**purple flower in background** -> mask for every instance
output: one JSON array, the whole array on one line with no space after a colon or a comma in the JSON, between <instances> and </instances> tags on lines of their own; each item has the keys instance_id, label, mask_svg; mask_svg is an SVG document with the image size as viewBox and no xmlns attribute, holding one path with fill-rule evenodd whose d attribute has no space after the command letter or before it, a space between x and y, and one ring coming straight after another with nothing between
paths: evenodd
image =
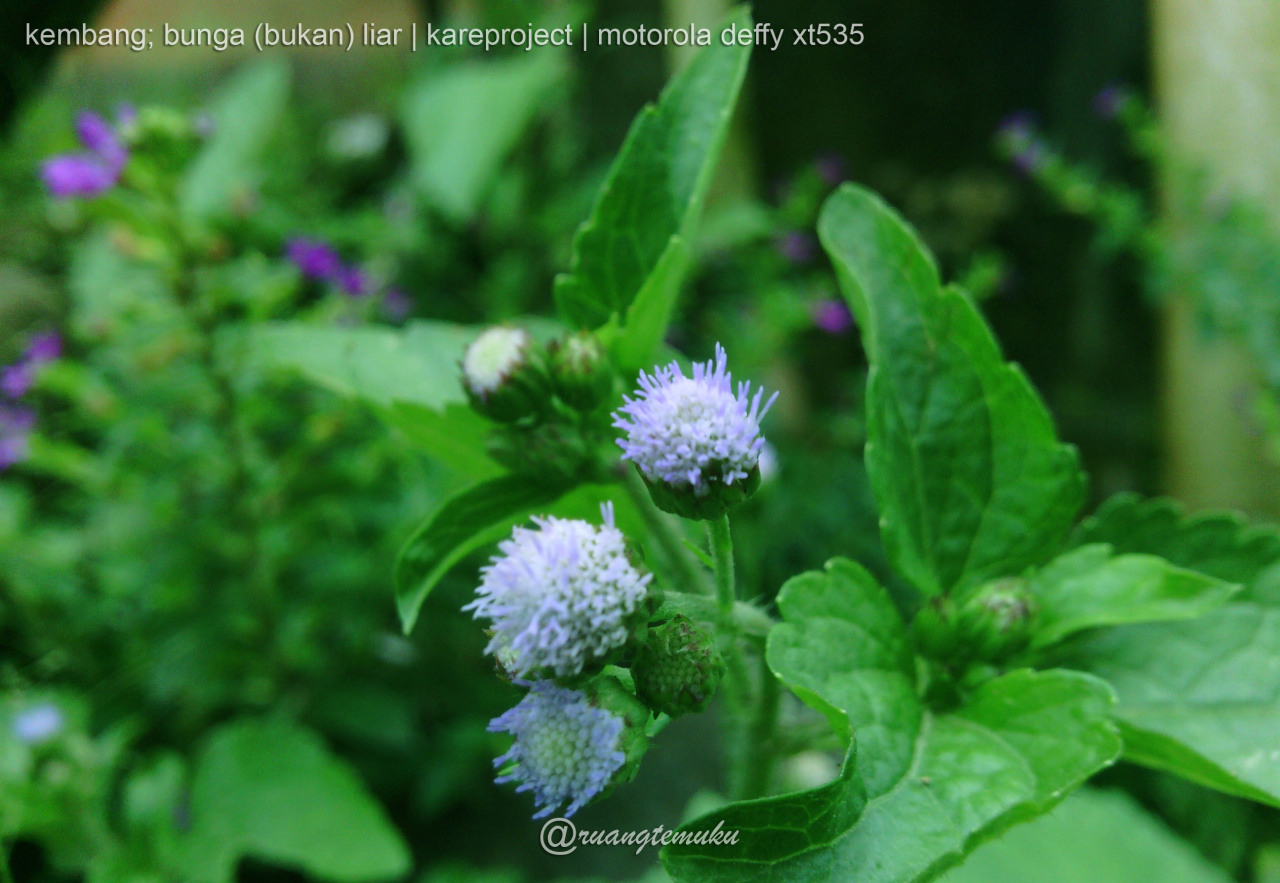
<instances>
[{"instance_id":1,"label":"purple flower in background","mask_svg":"<svg viewBox=\"0 0 1280 883\"><path fill-rule=\"evenodd\" d=\"M412 311L412 303L409 297L401 288L391 288L384 293L382 304L382 309L385 316L389 319L397 322L402 321L408 317Z\"/></svg>"},{"instance_id":2,"label":"purple flower in background","mask_svg":"<svg viewBox=\"0 0 1280 883\"><path fill-rule=\"evenodd\" d=\"M1113 84L1105 87L1097 93L1093 100L1093 109L1098 116L1105 120L1111 120L1119 116L1125 104L1130 99L1130 93L1128 89L1122 86Z\"/></svg>"},{"instance_id":3,"label":"purple flower in background","mask_svg":"<svg viewBox=\"0 0 1280 883\"><path fill-rule=\"evenodd\" d=\"M18 740L28 745L35 745L45 742L57 735L65 726L65 719L61 710L53 703L44 703L22 711L14 717L12 724L13 731Z\"/></svg>"},{"instance_id":4,"label":"purple flower in background","mask_svg":"<svg viewBox=\"0 0 1280 883\"><path fill-rule=\"evenodd\" d=\"M26 459L29 452L29 435L35 424L35 413L27 408L7 407L0 405L0 470L4 470Z\"/></svg>"},{"instance_id":5,"label":"purple flower in background","mask_svg":"<svg viewBox=\"0 0 1280 883\"><path fill-rule=\"evenodd\" d=\"M289 241L286 248L286 256L301 272L307 278L326 281L333 281L343 269L341 259L335 250L327 243L320 240L297 237Z\"/></svg>"},{"instance_id":6,"label":"purple flower in background","mask_svg":"<svg viewBox=\"0 0 1280 883\"><path fill-rule=\"evenodd\" d=\"M18 399L25 395L30 389L34 381L34 366L28 361L24 361L0 368L0 388L10 399Z\"/></svg>"},{"instance_id":7,"label":"purple flower in background","mask_svg":"<svg viewBox=\"0 0 1280 883\"><path fill-rule=\"evenodd\" d=\"M847 333L853 326L853 316L844 302L832 299L826 299L813 304L811 313L815 326L828 334L839 335Z\"/></svg>"},{"instance_id":8,"label":"purple flower in background","mask_svg":"<svg viewBox=\"0 0 1280 883\"><path fill-rule=\"evenodd\" d=\"M1015 168L1024 174L1030 175L1042 168L1049 158L1049 152L1040 138L1034 117L1029 112L1020 111L1005 118L996 129L996 140L1000 147L1007 152Z\"/></svg>"},{"instance_id":9,"label":"purple flower in background","mask_svg":"<svg viewBox=\"0 0 1280 883\"><path fill-rule=\"evenodd\" d=\"M83 111L76 118L76 132L83 146L103 161L111 169L118 173L127 161L127 152L111 124L97 114L89 111Z\"/></svg>"},{"instance_id":10,"label":"purple flower in background","mask_svg":"<svg viewBox=\"0 0 1280 883\"><path fill-rule=\"evenodd\" d=\"M353 266L341 266L338 271L335 281L339 288L346 294L354 298L362 297L368 294L370 290L370 283L367 275L361 268Z\"/></svg>"},{"instance_id":11,"label":"purple flower in background","mask_svg":"<svg viewBox=\"0 0 1280 883\"><path fill-rule=\"evenodd\" d=\"M825 184L830 187L835 187L847 180L848 176L846 159L841 155L833 152L821 155L814 161L814 169Z\"/></svg>"},{"instance_id":12,"label":"purple flower in background","mask_svg":"<svg viewBox=\"0 0 1280 883\"><path fill-rule=\"evenodd\" d=\"M116 175L98 158L81 154L68 154L52 157L42 165L41 174L47 188L53 196L60 198L78 197L91 198L110 190L116 182Z\"/></svg>"},{"instance_id":13,"label":"purple flower in background","mask_svg":"<svg viewBox=\"0 0 1280 883\"><path fill-rule=\"evenodd\" d=\"M56 360L61 356L63 347L61 336L55 331L33 334L29 340L25 355L26 359L33 364L38 365Z\"/></svg>"},{"instance_id":14,"label":"purple flower in background","mask_svg":"<svg viewBox=\"0 0 1280 883\"><path fill-rule=\"evenodd\" d=\"M778 237L775 241L775 247L780 254L793 264L802 265L812 262L817 253L817 243L813 236L803 231L788 231Z\"/></svg>"},{"instance_id":15,"label":"purple flower in background","mask_svg":"<svg viewBox=\"0 0 1280 883\"><path fill-rule=\"evenodd\" d=\"M76 120L77 135L88 152L55 155L42 163L41 174L46 186L52 195L59 198L78 197L90 198L100 195L115 186L128 160L128 151L111 125L99 115L86 111L79 114Z\"/></svg>"}]
</instances>

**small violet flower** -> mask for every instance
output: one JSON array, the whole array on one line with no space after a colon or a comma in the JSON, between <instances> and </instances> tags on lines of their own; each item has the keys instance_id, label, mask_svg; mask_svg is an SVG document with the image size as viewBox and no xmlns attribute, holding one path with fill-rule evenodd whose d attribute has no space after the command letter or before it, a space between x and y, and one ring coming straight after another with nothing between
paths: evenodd
<instances>
[{"instance_id":1,"label":"small violet flower","mask_svg":"<svg viewBox=\"0 0 1280 883\"><path fill-rule=\"evenodd\" d=\"M826 299L814 303L811 308L812 319L816 327L825 332L832 335L843 335L853 328L853 318L851 312L844 302L833 299Z\"/></svg>"},{"instance_id":2,"label":"small violet flower","mask_svg":"<svg viewBox=\"0 0 1280 883\"><path fill-rule=\"evenodd\" d=\"M337 252L328 244L319 240L297 237L289 241L286 247L286 256L306 278L324 281L330 281L336 278L343 265Z\"/></svg>"},{"instance_id":3,"label":"small violet flower","mask_svg":"<svg viewBox=\"0 0 1280 883\"><path fill-rule=\"evenodd\" d=\"M829 187L834 188L848 179L848 172L846 160L841 154L832 152L819 156L814 163L815 170L822 181Z\"/></svg>"},{"instance_id":4,"label":"small violet flower","mask_svg":"<svg viewBox=\"0 0 1280 883\"><path fill-rule=\"evenodd\" d=\"M53 703L44 703L25 710L16 715L12 722L12 729L18 740L28 745L38 745L55 737L64 727L65 719L61 710Z\"/></svg>"},{"instance_id":5,"label":"small violet flower","mask_svg":"<svg viewBox=\"0 0 1280 883\"><path fill-rule=\"evenodd\" d=\"M1130 92L1126 87L1112 84L1105 87L1096 94L1093 100L1093 109L1097 116L1105 120L1117 119L1130 97Z\"/></svg>"},{"instance_id":6,"label":"small violet flower","mask_svg":"<svg viewBox=\"0 0 1280 883\"><path fill-rule=\"evenodd\" d=\"M746 381L733 388L731 375L726 370L726 352L717 344L714 360L693 365L692 377L685 377L677 362L655 370L652 375L640 372L638 397L625 397L625 405L614 414L614 426L627 434L618 441L625 459L633 461L651 487L658 482L705 497L716 485L729 486L746 479L757 466L763 442L759 424L776 399L776 392L762 406L763 390L758 388L753 397Z\"/></svg>"},{"instance_id":7,"label":"small violet flower","mask_svg":"<svg viewBox=\"0 0 1280 883\"><path fill-rule=\"evenodd\" d=\"M17 399L25 396L34 383L37 370L43 365L60 357L62 352L62 339L55 331L32 335L23 356L19 361L11 365L0 367L0 391L10 398Z\"/></svg>"},{"instance_id":8,"label":"small violet flower","mask_svg":"<svg viewBox=\"0 0 1280 883\"><path fill-rule=\"evenodd\" d=\"M1049 159L1049 151L1041 139L1033 116L1028 112L1022 111L1005 118L997 128L996 141L1009 156L1015 168L1024 175L1032 175L1043 167Z\"/></svg>"},{"instance_id":9,"label":"small violet flower","mask_svg":"<svg viewBox=\"0 0 1280 883\"><path fill-rule=\"evenodd\" d=\"M85 110L78 116L76 122L77 135L87 152L52 156L42 166L41 173L46 186L52 195L59 198L77 197L90 198L98 196L114 187L128 161L128 150L111 125L97 114Z\"/></svg>"},{"instance_id":10,"label":"small violet flower","mask_svg":"<svg viewBox=\"0 0 1280 883\"><path fill-rule=\"evenodd\" d=\"M28 408L18 407L7 407L0 404L0 470L6 469L26 459L29 452L29 436L35 424L35 412Z\"/></svg>"},{"instance_id":11,"label":"small violet flower","mask_svg":"<svg viewBox=\"0 0 1280 883\"><path fill-rule=\"evenodd\" d=\"M775 248L786 260L793 264L802 265L811 263L817 254L817 243L813 236L803 231L789 231L779 235L775 241Z\"/></svg>"},{"instance_id":12,"label":"small violet flower","mask_svg":"<svg viewBox=\"0 0 1280 883\"><path fill-rule=\"evenodd\" d=\"M413 308L412 302L407 294L401 288L389 288L383 296L382 311L386 318L395 322L399 322L408 318Z\"/></svg>"},{"instance_id":13,"label":"small violet flower","mask_svg":"<svg viewBox=\"0 0 1280 883\"><path fill-rule=\"evenodd\" d=\"M497 783L520 781L517 793L532 791L539 810L533 818L543 818L567 803L564 816L569 817L603 790L626 761L626 754L621 745L625 722L623 718L603 708L593 706L585 693L560 687L548 681L532 683L529 693L515 706L490 722L488 731L510 733L515 737L511 749L494 761L495 766L506 771L495 779Z\"/></svg>"},{"instance_id":14,"label":"small violet flower","mask_svg":"<svg viewBox=\"0 0 1280 883\"><path fill-rule=\"evenodd\" d=\"M611 504L602 506L604 525L597 527L583 521L535 517L536 530L517 526L488 566L483 568L477 599L462 609L492 621L492 637L485 651L494 653L509 673L518 677L543 668L561 677L575 675L625 643L632 631L634 615L647 595L651 574L641 574L629 560L623 534L615 526Z\"/></svg>"}]
</instances>

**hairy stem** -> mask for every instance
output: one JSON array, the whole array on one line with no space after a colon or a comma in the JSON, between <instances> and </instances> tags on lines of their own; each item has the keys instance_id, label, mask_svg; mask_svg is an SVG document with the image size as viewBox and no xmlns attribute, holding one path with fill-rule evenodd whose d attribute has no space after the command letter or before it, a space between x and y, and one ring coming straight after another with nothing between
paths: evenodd
<instances>
[{"instance_id":1,"label":"hairy stem","mask_svg":"<svg viewBox=\"0 0 1280 883\"><path fill-rule=\"evenodd\" d=\"M775 734L777 725L781 694L780 683L769 667L765 655L761 651L760 656L759 690L754 715L748 733L742 791L742 798L751 799L768 795L776 756Z\"/></svg>"},{"instance_id":2,"label":"hairy stem","mask_svg":"<svg viewBox=\"0 0 1280 883\"><path fill-rule=\"evenodd\" d=\"M727 618L731 616L736 600L736 591L731 533L727 513L717 519L706 522L710 551L714 565L716 596L721 613Z\"/></svg>"},{"instance_id":3,"label":"hairy stem","mask_svg":"<svg viewBox=\"0 0 1280 883\"><path fill-rule=\"evenodd\" d=\"M657 508L637 471L624 463L624 485L632 498L646 526L661 548L664 557L684 591L692 592L703 591L710 593L711 588L707 580L705 571L683 545L672 519Z\"/></svg>"}]
</instances>

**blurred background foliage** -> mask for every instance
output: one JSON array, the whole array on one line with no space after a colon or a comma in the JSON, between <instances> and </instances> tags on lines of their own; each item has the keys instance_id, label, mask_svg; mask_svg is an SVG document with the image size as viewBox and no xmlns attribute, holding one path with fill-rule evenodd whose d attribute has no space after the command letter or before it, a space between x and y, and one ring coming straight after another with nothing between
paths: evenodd
<instances>
[{"instance_id":1,"label":"blurred background foliage","mask_svg":"<svg viewBox=\"0 0 1280 883\"><path fill-rule=\"evenodd\" d=\"M411 637L401 637L390 592L390 565L413 520L460 483L447 465L424 460L366 411L262 363L219 357L219 329L285 317L321 326L398 325L417 317L473 324L551 312L552 281L635 112L657 94L675 59L659 47L567 53L250 52L23 49L8 53L0 71L0 365L18 364L33 335L57 330L64 345L23 397L39 420L25 461L0 473L0 829L17 880L362 880L421 874L423 881L638 877L653 868L657 855L598 849L559 859L541 853L525 801L490 785L494 740L483 728L516 694L492 676L481 654L485 636L459 609L472 593L479 555L440 584ZM1158 129L1128 129L1098 115L1093 98L1111 83L1151 97L1151 21L1139 0L794 2L759 0L755 19L789 27L856 17L867 23L867 47L756 52L736 132L706 215L670 344L695 355L732 339L736 372L783 391L769 429L774 473L735 526L746 594L768 600L786 577L844 553L888 579L861 457L864 357L812 231L821 200L846 177L878 189L916 224L944 267L978 295L1006 350L1044 393L1064 437L1081 447L1096 500L1120 490L1162 492L1159 298L1160 182L1168 169L1150 161ZM244 26L263 20L410 22L684 24L696 5L493 2L193 3L126 0L6 6L3 32L78 24ZM201 255L151 262L166 222L126 203L50 200L37 174L45 157L74 148L72 120L85 107L109 116L121 105L166 107L197 139L154 201L202 221ZM1102 782L1132 796L1082 797L1069 810L1100 837L1142 815L1139 849L1156 853L1174 830L1190 843L1160 878L1280 880L1276 813L1124 766ZM585 828L671 826L719 785L711 717L674 723L624 798L582 811ZM1273 318L1275 244L1265 220L1248 222L1249 238L1228 230L1183 262L1182 277L1236 280L1209 288L1263 307L1205 324L1206 333L1231 335ZM1007 163L994 136L1013 112L1031 112L1058 165ZM299 237L329 247L355 274L349 286L314 278L291 248ZM794 788L832 774L829 758L802 755L784 766ZM1246 386L1236 411L1248 433L1278 435ZM1080 186L1125 198L1144 223L1081 202ZM337 816L348 836L324 843L309 812ZM1244 280L1220 243L1249 242ZM1010 847L1035 856L1047 832L1031 832ZM996 866L973 879L1018 879Z\"/></svg>"}]
</instances>

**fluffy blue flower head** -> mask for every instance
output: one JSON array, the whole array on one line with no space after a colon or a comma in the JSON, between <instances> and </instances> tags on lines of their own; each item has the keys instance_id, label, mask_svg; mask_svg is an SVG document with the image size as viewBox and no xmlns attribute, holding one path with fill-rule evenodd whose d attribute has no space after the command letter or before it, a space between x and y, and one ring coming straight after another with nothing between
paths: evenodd
<instances>
[{"instance_id":1,"label":"fluffy blue flower head","mask_svg":"<svg viewBox=\"0 0 1280 883\"><path fill-rule=\"evenodd\" d=\"M533 683L528 694L513 708L491 721L488 731L511 733L515 738L511 749L494 761L495 766L505 771L494 780L498 783L520 781L517 792L533 791L538 809L533 818L545 817L566 803L565 817L569 817L607 787L628 758L621 744L626 723L623 717L603 708L593 706L586 694L544 681Z\"/></svg>"},{"instance_id":2,"label":"fluffy blue flower head","mask_svg":"<svg viewBox=\"0 0 1280 883\"><path fill-rule=\"evenodd\" d=\"M645 599L651 574L641 574L628 558L623 534L614 526L612 506L604 506L602 526L551 517L533 519L537 529L516 527L511 538L500 544L499 553L483 570L477 599L463 608L492 621L492 637L486 651L495 654L507 672L517 677L545 669L560 677L578 675L588 664L599 661L626 642L636 624L636 614Z\"/></svg>"},{"instance_id":3,"label":"fluffy blue flower head","mask_svg":"<svg viewBox=\"0 0 1280 883\"><path fill-rule=\"evenodd\" d=\"M758 480L757 466L764 440L760 433L760 423L776 398L777 392L762 404L763 390L758 388L752 396L748 383L741 382L734 388L723 347L717 344L714 360L693 365L692 377L685 377L677 362L638 376L640 389L636 398L626 397L624 406L614 414L614 426L627 433L619 442L625 459L633 460L660 506L688 517L713 517L715 507L694 506L691 512L673 504L672 493L694 498L731 497L726 491L743 488L752 479Z\"/></svg>"}]
</instances>

